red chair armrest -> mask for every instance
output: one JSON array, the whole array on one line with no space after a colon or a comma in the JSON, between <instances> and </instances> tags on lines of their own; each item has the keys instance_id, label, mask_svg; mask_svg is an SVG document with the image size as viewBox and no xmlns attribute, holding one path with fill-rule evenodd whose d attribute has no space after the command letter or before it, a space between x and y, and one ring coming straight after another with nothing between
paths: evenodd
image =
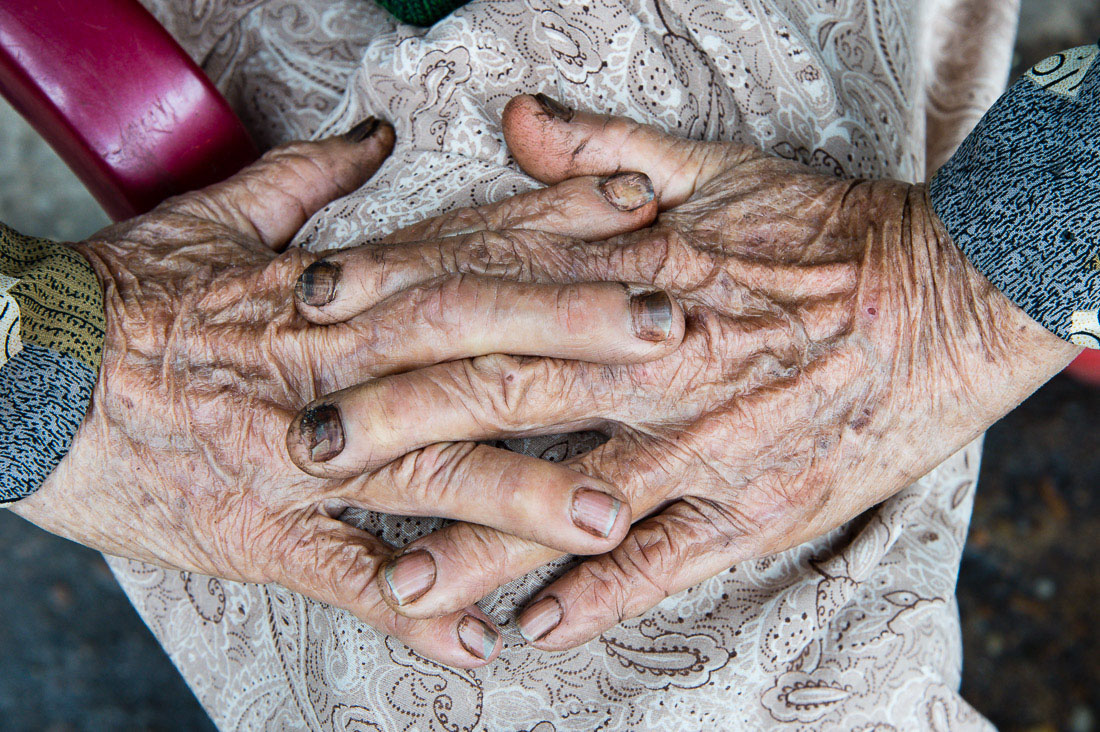
<instances>
[{"instance_id":1,"label":"red chair armrest","mask_svg":"<svg viewBox=\"0 0 1100 732\"><path fill-rule=\"evenodd\" d=\"M1100 386L1100 351L1090 349L1084 351L1066 368L1065 373L1084 383L1094 386Z\"/></svg>"},{"instance_id":2,"label":"red chair armrest","mask_svg":"<svg viewBox=\"0 0 1100 732\"><path fill-rule=\"evenodd\" d=\"M0 92L34 127L75 172L112 218L119 220L147 211L165 198L224 179L257 157L256 147L222 95L161 25L135 0L0 0Z\"/></svg>"}]
</instances>

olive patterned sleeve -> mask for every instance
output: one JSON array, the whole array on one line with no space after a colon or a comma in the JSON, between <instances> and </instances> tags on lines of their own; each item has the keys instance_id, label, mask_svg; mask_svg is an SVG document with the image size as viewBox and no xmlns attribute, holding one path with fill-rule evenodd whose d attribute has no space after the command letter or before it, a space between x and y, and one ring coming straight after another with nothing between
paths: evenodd
<instances>
[{"instance_id":1,"label":"olive patterned sleeve","mask_svg":"<svg viewBox=\"0 0 1100 732\"><path fill-rule=\"evenodd\" d=\"M65 456L89 406L100 364L105 328L103 296L100 284L89 263L70 247L55 242L24 237L0 223L0 428L4 434L0 448L0 504L10 503L33 493Z\"/></svg>"},{"instance_id":2,"label":"olive patterned sleeve","mask_svg":"<svg viewBox=\"0 0 1100 732\"><path fill-rule=\"evenodd\" d=\"M1031 68L991 109L930 184L931 203L953 239L978 270L1018 306L1056 335L1082 346L1100 349L1100 84L1100 43L1060 53Z\"/></svg>"}]
</instances>

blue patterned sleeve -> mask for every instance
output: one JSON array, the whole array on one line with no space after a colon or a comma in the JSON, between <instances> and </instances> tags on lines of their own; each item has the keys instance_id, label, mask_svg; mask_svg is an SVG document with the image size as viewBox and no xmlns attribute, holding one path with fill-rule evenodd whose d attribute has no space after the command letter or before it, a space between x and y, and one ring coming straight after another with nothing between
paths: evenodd
<instances>
[{"instance_id":1,"label":"blue patterned sleeve","mask_svg":"<svg viewBox=\"0 0 1100 732\"><path fill-rule=\"evenodd\" d=\"M1082 346L1100 349L1100 96L1100 43L1060 53L1031 68L992 108L929 185L932 205L953 239L977 269L1018 306L1056 335Z\"/></svg>"}]
</instances>

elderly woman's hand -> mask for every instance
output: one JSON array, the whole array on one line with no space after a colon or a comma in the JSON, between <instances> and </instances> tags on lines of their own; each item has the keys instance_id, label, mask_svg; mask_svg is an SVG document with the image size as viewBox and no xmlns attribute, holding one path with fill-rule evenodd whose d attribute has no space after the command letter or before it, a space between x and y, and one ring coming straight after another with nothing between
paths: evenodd
<instances>
[{"instance_id":1,"label":"elderly woman's hand","mask_svg":"<svg viewBox=\"0 0 1100 732\"><path fill-rule=\"evenodd\" d=\"M147 216L108 229L77 247L91 261L104 287L108 322L101 369L91 406L67 456L39 491L12 508L41 527L108 553L235 580L279 583L342 607L420 651L454 666L479 666L497 652L501 643L489 619L473 607L437 619L410 622L389 609L372 579L393 548L335 519L346 506L473 520L571 552L605 552L621 540L631 521L615 487L565 467L474 444L435 445L437 427L395 403L390 414L402 433L362 423L348 426L347 441L371 436L405 459L382 470L318 478L303 474L287 455L287 432L297 412L318 395L423 364L502 351L623 363L661 356L677 346L683 315L665 294L607 283L560 286L524 284L481 275L449 277L450 262L423 259L415 273L374 268L353 278L359 295L378 305L370 314L321 328L306 321L294 303L322 302L335 279L331 264L307 268L317 257L299 249L276 255L313 211L370 178L394 144L391 128L376 125L374 132L281 148L227 183L167 202ZM580 179L477 211L444 216L407 233L531 225L597 238L652 222L657 209L647 180L636 176ZM307 412L310 444L291 442L315 461L338 451L345 437L332 430L323 407Z\"/></svg>"},{"instance_id":2,"label":"elderly woman's hand","mask_svg":"<svg viewBox=\"0 0 1100 732\"><path fill-rule=\"evenodd\" d=\"M568 648L739 562L783 550L826 532L898 491L959 449L1071 360L1078 350L1048 333L990 286L953 245L931 209L924 187L899 183L837 180L737 144L689 142L628 121L572 112L545 100L520 96L505 111L505 129L512 152L526 171L551 184L571 176L631 170L649 174L665 212L654 227L599 243L564 246L498 236L442 243L445 258L462 258L470 247L493 248L500 261L521 260L532 278L547 281L623 280L667 288L687 313L683 346L658 362L614 367L496 358L483 363L446 364L374 383L371 415L401 407L437 416L436 439L474 439L602 425L611 438L604 446L567 464L624 492L640 521L614 551L584 562L540 593L518 620L526 637L542 649ZM429 617L464 606L501 584L557 556L556 551L479 526L458 523L413 543L379 581L388 600L406 616ZM403 599L384 580L403 572L402 562L420 569L421 583Z\"/></svg>"}]
</instances>

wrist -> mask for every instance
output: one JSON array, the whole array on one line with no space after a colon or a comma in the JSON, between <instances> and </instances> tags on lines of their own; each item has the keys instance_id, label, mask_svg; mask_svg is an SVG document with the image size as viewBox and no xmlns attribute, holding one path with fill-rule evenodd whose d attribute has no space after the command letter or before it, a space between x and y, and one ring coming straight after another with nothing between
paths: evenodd
<instances>
[{"instance_id":1,"label":"wrist","mask_svg":"<svg viewBox=\"0 0 1100 732\"><path fill-rule=\"evenodd\" d=\"M925 186L913 185L895 193L897 204L893 242L868 255L873 272L865 277L868 290L875 290L893 318L885 318L871 339L878 344L877 363L888 372L886 400L892 407L880 411L895 420L882 431L898 441L898 455L913 453L913 465L902 468L914 478L972 440L1066 366L1081 349L1055 336L1014 304L977 270L953 241L931 206ZM906 444L921 436L928 439L917 452Z\"/></svg>"}]
</instances>

